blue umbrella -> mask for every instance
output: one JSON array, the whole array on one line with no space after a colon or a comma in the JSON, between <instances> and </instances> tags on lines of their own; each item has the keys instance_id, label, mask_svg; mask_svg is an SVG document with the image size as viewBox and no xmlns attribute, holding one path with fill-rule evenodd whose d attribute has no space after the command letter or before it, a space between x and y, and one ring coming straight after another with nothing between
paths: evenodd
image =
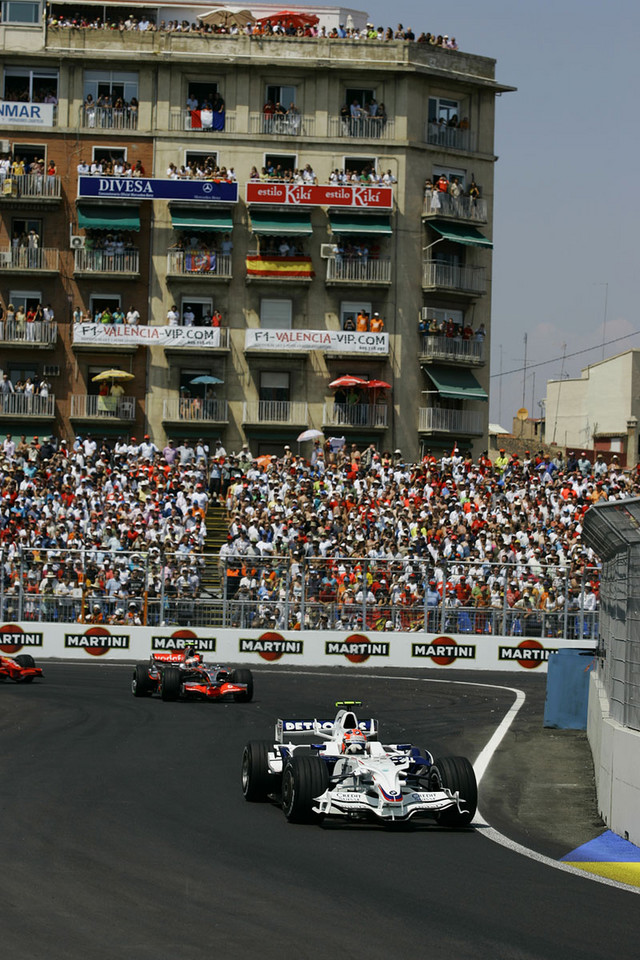
<instances>
[{"instance_id":1,"label":"blue umbrella","mask_svg":"<svg viewBox=\"0 0 640 960\"><path fill-rule=\"evenodd\" d=\"M209 385L218 384L222 384L224 381L214 376L210 375L201 375L189 381L191 385L201 384L205 384Z\"/></svg>"}]
</instances>

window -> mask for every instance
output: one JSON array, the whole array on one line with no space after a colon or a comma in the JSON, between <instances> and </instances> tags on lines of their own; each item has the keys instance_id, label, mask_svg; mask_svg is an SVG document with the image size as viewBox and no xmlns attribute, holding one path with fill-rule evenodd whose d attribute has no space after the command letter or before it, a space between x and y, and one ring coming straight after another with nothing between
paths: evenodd
<instances>
[{"instance_id":1,"label":"window","mask_svg":"<svg viewBox=\"0 0 640 960\"><path fill-rule=\"evenodd\" d=\"M47 154L45 145L24 143L18 143L14 141L13 146L13 153L15 157L24 161L25 167L35 161L41 160L46 163Z\"/></svg>"},{"instance_id":2,"label":"window","mask_svg":"<svg viewBox=\"0 0 640 960\"><path fill-rule=\"evenodd\" d=\"M296 104L297 87L289 85L275 85L267 84L266 91L265 102L271 101L274 105L279 102L287 110L291 104Z\"/></svg>"},{"instance_id":3,"label":"window","mask_svg":"<svg viewBox=\"0 0 640 960\"><path fill-rule=\"evenodd\" d=\"M222 364L218 364L213 369L197 368L180 368L178 372L178 383L181 394L188 390L192 396L199 395L207 395L213 398L211 394L224 384L193 384L192 381L198 377L205 376L213 376L222 381L224 380Z\"/></svg>"},{"instance_id":4,"label":"window","mask_svg":"<svg viewBox=\"0 0 640 960\"><path fill-rule=\"evenodd\" d=\"M263 371L260 375L259 397L261 401L272 402L285 402L289 401L290 395L290 376L288 372Z\"/></svg>"},{"instance_id":5,"label":"window","mask_svg":"<svg viewBox=\"0 0 640 960\"><path fill-rule=\"evenodd\" d=\"M460 105L459 101L445 98L429 97L429 122L439 122L442 120L446 124L455 119L460 120Z\"/></svg>"},{"instance_id":6,"label":"window","mask_svg":"<svg viewBox=\"0 0 640 960\"><path fill-rule=\"evenodd\" d=\"M20 381L23 383L28 379L34 380L34 379L39 373L39 367L34 365L24 366L21 364L24 363L19 361L15 363L9 363L7 369L4 371L9 374L9 378L14 385Z\"/></svg>"},{"instance_id":7,"label":"window","mask_svg":"<svg viewBox=\"0 0 640 960\"><path fill-rule=\"evenodd\" d=\"M99 365L91 365L87 367L87 374L86 383L87 395L92 396L98 396L101 385L101 381L94 381L93 378L104 371L112 369L115 367L122 369L120 361ZM126 390L127 383L120 381Z\"/></svg>"},{"instance_id":8,"label":"window","mask_svg":"<svg viewBox=\"0 0 640 960\"><path fill-rule=\"evenodd\" d=\"M297 154L285 154L283 155L271 153L264 153L264 165L267 170L273 169L275 173L286 170L293 172L297 167Z\"/></svg>"},{"instance_id":9,"label":"window","mask_svg":"<svg viewBox=\"0 0 640 960\"><path fill-rule=\"evenodd\" d=\"M42 303L42 295L40 291L28 290L11 290L9 293L8 303L14 304L15 309L22 305L27 312L30 309L35 309L38 305Z\"/></svg>"},{"instance_id":10,"label":"window","mask_svg":"<svg viewBox=\"0 0 640 960\"><path fill-rule=\"evenodd\" d=\"M111 311L121 306L121 295L114 295L92 294L90 297L90 308L91 316L94 317L97 312L102 312L106 309ZM96 372L100 372L98 369Z\"/></svg>"},{"instance_id":11,"label":"window","mask_svg":"<svg viewBox=\"0 0 640 960\"><path fill-rule=\"evenodd\" d=\"M42 249L44 245L42 233L42 220L38 219L23 219L13 218L11 226L11 237L26 235L33 229L39 238L39 245Z\"/></svg>"},{"instance_id":12,"label":"window","mask_svg":"<svg viewBox=\"0 0 640 960\"><path fill-rule=\"evenodd\" d=\"M260 326L264 329L291 329L292 325L292 301L284 299L262 299L260 306Z\"/></svg>"},{"instance_id":13,"label":"window","mask_svg":"<svg viewBox=\"0 0 640 960\"><path fill-rule=\"evenodd\" d=\"M4 99L8 101L27 100L35 102L44 102L46 97L54 96L57 103L58 87L58 70L31 69L27 67L6 67L4 71Z\"/></svg>"},{"instance_id":14,"label":"window","mask_svg":"<svg viewBox=\"0 0 640 960\"><path fill-rule=\"evenodd\" d=\"M138 97L138 73L96 70L85 70L84 75L84 100L90 93L96 103L98 98L109 95L113 100L120 98L127 102Z\"/></svg>"},{"instance_id":15,"label":"window","mask_svg":"<svg viewBox=\"0 0 640 960\"><path fill-rule=\"evenodd\" d=\"M345 329L345 324L348 319L348 324L347 329L356 329L356 322L358 314L363 311L372 316L372 302L354 301L343 301L340 306L340 313L341 329Z\"/></svg>"},{"instance_id":16,"label":"window","mask_svg":"<svg viewBox=\"0 0 640 960\"><path fill-rule=\"evenodd\" d=\"M185 165L190 166L193 164L197 165L203 162L207 161L209 165L214 167L218 165L218 156L217 152L208 150L206 151L190 150L186 149L185 152Z\"/></svg>"},{"instance_id":17,"label":"window","mask_svg":"<svg viewBox=\"0 0 640 960\"><path fill-rule=\"evenodd\" d=\"M22 0L6 0L2 5L2 23L18 23L39 25L41 17L41 6L39 2L22 2Z\"/></svg>"},{"instance_id":18,"label":"window","mask_svg":"<svg viewBox=\"0 0 640 960\"><path fill-rule=\"evenodd\" d=\"M375 89L371 88L346 88L345 95L345 103L350 107L355 100L360 107L365 108L375 99Z\"/></svg>"},{"instance_id":19,"label":"window","mask_svg":"<svg viewBox=\"0 0 640 960\"><path fill-rule=\"evenodd\" d=\"M438 323L445 322L450 319L458 326L464 327L464 311L455 309L456 310L429 307L427 310L427 319L434 319L438 321Z\"/></svg>"},{"instance_id":20,"label":"window","mask_svg":"<svg viewBox=\"0 0 640 960\"><path fill-rule=\"evenodd\" d=\"M112 147L106 147L94 146L92 149L92 160L102 162L109 161L114 162L117 160L127 161L127 147L114 146Z\"/></svg>"},{"instance_id":21,"label":"window","mask_svg":"<svg viewBox=\"0 0 640 960\"><path fill-rule=\"evenodd\" d=\"M187 100L196 99L199 108L206 102L213 105L218 95L218 86L217 82L211 81L204 82L200 81L189 81L187 88Z\"/></svg>"},{"instance_id":22,"label":"window","mask_svg":"<svg viewBox=\"0 0 640 960\"><path fill-rule=\"evenodd\" d=\"M359 157L345 156L343 162L343 169L347 172L356 173L358 176L364 172L376 170L376 157Z\"/></svg>"},{"instance_id":23,"label":"window","mask_svg":"<svg viewBox=\"0 0 640 960\"><path fill-rule=\"evenodd\" d=\"M440 176L444 174L444 175L450 183L455 176L464 190L466 187L466 170L435 165L433 168L432 181L434 184Z\"/></svg>"},{"instance_id":24,"label":"window","mask_svg":"<svg viewBox=\"0 0 640 960\"><path fill-rule=\"evenodd\" d=\"M211 298L193 297L186 295L181 299L181 315L182 317L189 306L194 315L194 319L193 326L203 326L205 316L211 318L213 310L213 303Z\"/></svg>"}]
</instances>

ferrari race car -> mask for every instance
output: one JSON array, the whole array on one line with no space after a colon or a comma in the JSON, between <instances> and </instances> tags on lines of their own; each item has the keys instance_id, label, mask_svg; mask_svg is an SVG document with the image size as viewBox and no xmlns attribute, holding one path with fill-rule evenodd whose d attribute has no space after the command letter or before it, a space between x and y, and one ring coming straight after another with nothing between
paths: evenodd
<instances>
[{"instance_id":1,"label":"ferrari race car","mask_svg":"<svg viewBox=\"0 0 640 960\"><path fill-rule=\"evenodd\" d=\"M206 663L200 658L194 658L185 651L173 651L152 654L149 663L139 663L134 668L131 687L133 695L137 697L144 697L159 693L163 701L174 701L182 698L189 699L210 700L229 697L238 702L250 702L253 696L253 679L250 669L238 669L230 671L222 665Z\"/></svg>"},{"instance_id":2,"label":"ferrari race car","mask_svg":"<svg viewBox=\"0 0 640 960\"><path fill-rule=\"evenodd\" d=\"M32 656L28 654L22 654L11 658L0 655L0 683L8 679L20 683L31 683L35 677L43 677L43 670L35 665L35 662Z\"/></svg>"},{"instance_id":3,"label":"ferrari race car","mask_svg":"<svg viewBox=\"0 0 640 960\"><path fill-rule=\"evenodd\" d=\"M432 818L440 825L452 828L466 827L471 823L477 808L477 784L472 764L465 757L445 757L435 760L429 752L408 744L383 744L379 742L377 722L373 719L359 720L353 711L356 702L339 702L335 720L276 720L275 742L251 741L244 748L242 764L242 790L247 801L280 800L287 821L298 823L318 823L325 817L392 822L407 821L414 817ZM308 734L320 742L298 746L286 738Z\"/></svg>"}]
</instances>

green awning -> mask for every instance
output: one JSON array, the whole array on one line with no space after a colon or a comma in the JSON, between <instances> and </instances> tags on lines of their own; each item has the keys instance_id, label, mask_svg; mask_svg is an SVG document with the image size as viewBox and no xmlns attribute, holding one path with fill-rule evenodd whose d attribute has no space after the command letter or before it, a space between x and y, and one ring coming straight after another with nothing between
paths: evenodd
<instances>
[{"instance_id":1,"label":"green awning","mask_svg":"<svg viewBox=\"0 0 640 960\"><path fill-rule=\"evenodd\" d=\"M452 223L436 220L428 222L429 227L431 227L445 239L465 245L476 246L492 249L493 243L485 237L475 228L471 226L456 223Z\"/></svg>"},{"instance_id":2,"label":"green awning","mask_svg":"<svg viewBox=\"0 0 640 960\"><path fill-rule=\"evenodd\" d=\"M172 224L174 229L186 229L207 232L231 232L233 228L232 216L231 212L227 211L196 210L190 209L171 209L171 216Z\"/></svg>"},{"instance_id":3,"label":"green awning","mask_svg":"<svg viewBox=\"0 0 640 960\"><path fill-rule=\"evenodd\" d=\"M99 229L140 231L140 226L139 208L131 206L95 205L85 204L78 204L78 227L86 229Z\"/></svg>"},{"instance_id":4,"label":"green awning","mask_svg":"<svg viewBox=\"0 0 640 960\"><path fill-rule=\"evenodd\" d=\"M332 232L339 235L356 234L362 235L367 234L388 235L392 234L389 215L379 214L367 214L360 215L353 213L344 214L330 212L329 217Z\"/></svg>"},{"instance_id":5,"label":"green awning","mask_svg":"<svg viewBox=\"0 0 640 960\"><path fill-rule=\"evenodd\" d=\"M473 374L468 369L435 365L426 365L422 367L434 383L441 397L447 399L488 401L488 395L478 382Z\"/></svg>"},{"instance_id":6,"label":"green awning","mask_svg":"<svg viewBox=\"0 0 640 960\"><path fill-rule=\"evenodd\" d=\"M292 212L260 211L251 210L251 228L254 234L263 235L311 235L313 230L310 221L310 212Z\"/></svg>"}]
</instances>

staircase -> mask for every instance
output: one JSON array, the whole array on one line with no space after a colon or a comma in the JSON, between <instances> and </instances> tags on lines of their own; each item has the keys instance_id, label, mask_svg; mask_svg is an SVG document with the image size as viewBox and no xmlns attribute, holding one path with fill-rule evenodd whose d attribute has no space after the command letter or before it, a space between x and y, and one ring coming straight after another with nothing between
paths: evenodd
<instances>
[{"instance_id":1,"label":"staircase","mask_svg":"<svg viewBox=\"0 0 640 960\"><path fill-rule=\"evenodd\" d=\"M228 533L228 523L226 509L215 500L211 500L205 517L206 533L204 549L205 557L205 564L201 578L201 589L203 594L212 597L221 597L221 582L218 562L220 547L226 542Z\"/></svg>"}]
</instances>

